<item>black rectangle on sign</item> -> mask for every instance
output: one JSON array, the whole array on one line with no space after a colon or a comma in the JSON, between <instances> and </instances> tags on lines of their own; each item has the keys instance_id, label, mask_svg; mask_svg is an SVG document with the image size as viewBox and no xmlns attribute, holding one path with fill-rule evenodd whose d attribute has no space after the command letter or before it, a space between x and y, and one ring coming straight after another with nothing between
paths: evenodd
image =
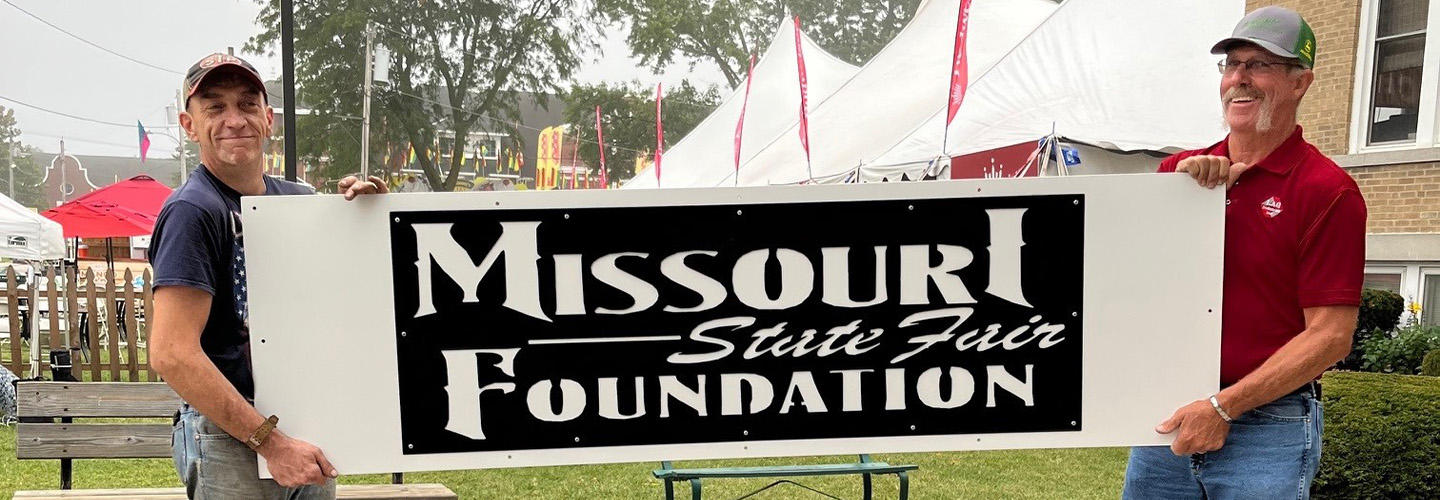
<instances>
[{"instance_id":1,"label":"black rectangle on sign","mask_svg":"<svg viewBox=\"0 0 1440 500\"><path fill-rule=\"evenodd\" d=\"M406 454L772 440L1080 431L1085 208L1083 194L1010 197L685 206L394 212L391 226L401 422Z\"/></svg>"}]
</instances>

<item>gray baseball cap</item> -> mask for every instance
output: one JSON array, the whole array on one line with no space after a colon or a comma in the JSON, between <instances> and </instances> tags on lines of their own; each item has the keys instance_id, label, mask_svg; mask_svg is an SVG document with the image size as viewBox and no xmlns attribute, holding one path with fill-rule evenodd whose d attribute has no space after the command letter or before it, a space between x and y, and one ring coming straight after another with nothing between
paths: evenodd
<instances>
[{"instance_id":1,"label":"gray baseball cap","mask_svg":"<svg viewBox=\"0 0 1440 500\"><path fill-rule=\"evenodd\" d=\"M1220 41L1211 50L1211 54L1224 54L1235 45L1243 43L1254 44L1265 50L1282 57L1298 59L1305 68L1313 68L1316 43L1314 34L1308 23L1296 11L1276 6L1268 6L1249 12L1236 26L1231 37Z\"/></svg>"}]
</instances>

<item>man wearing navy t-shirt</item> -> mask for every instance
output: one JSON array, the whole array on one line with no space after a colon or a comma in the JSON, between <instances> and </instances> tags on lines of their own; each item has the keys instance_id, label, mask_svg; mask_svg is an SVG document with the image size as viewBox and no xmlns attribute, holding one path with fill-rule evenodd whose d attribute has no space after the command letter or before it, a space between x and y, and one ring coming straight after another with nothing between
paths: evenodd
<instances>
[{"instance_id":1,"label":"man wearing navy t-shirt","mask_svg":"<svg viewBox=\"0 0 1440 500\"><path fill-rule=\"evenodd\" d=\"M173 446L175 465L190 498L241 499L334 499L336 471L317 447L276 430L277 417L263 417L253 406L244 243L239 204L242 196L315 194L309 186L280 180L263 174L263 146L273 130L274 113L267 101L263 80L251 64L228 54L212 54L197 62L186 75L186 103L179 120L189 139L199 144L200 167L168 199L157 220L151 246L151 261L156 274L150 350L152 366L185 402L175 426ZM349 176L338 185L345 198L388 191L383 183L373 176L366 183ZM257 454L265 456L273 481L258 478Z\"/></svg>"},{"instance_id":2,"label":"man wearing navy t-shirt","mask_svg":"<svg viewBox=\"0 0 1440 500\"><path fill-rule=\"evenodd\" d=\"M1156 432L1175 436L1171 447L1139 447L1132 449L1123 496L1127 500L1217 500L1307 498L1320 459L1323 412L1319 400L1319 375L1349 354L1360 302L1364 266L1366 206L1352 177L1305 140L1297 119L1298 106L1314 79L1315 38L1308 24L1293 10L1266 6L1242 18L1231 37L1216 43L1211 53L1226 55L1220 63L1223 115L1231 133L1222 141L1206 149L1180 153L1163 161L1159 172L1186 172L1207 188L1227 188L1224 263L1223 296L1220 393L1184 406L1156 427Z\"/></svg>"}]
</instances>

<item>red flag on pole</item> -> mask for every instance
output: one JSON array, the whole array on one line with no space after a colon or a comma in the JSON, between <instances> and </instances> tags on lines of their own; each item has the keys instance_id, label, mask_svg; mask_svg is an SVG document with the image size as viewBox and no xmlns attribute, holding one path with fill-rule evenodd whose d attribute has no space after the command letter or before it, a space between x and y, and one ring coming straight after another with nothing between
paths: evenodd
<instances>
[{"instance_id":1,"label":"red flag on pole","mask_svg":"<svg viewBox=\"0 0 1440 500\"><path fill-rule=\"evenodd\" d=\"M808 81L802 46L800 21L798 15L794 18L795 46L797 54L797 59L800 93L800 124L799 129L801 144L805 151L807 159L807 170L810 170L810 152L808 132ZM813 180L813 170L809 175Z\"/></svg>"},{"instance_id":2,"label":"red flag on pole","mask_svg":"<svg viewBox=\"0 0 1440 500\"><path fill-rule=\"evenodd\" d=\"M967 41L968 29L968 17L971 0L962 0L957 24L952 73L949 96L946 126L948 132L948 127L953 121L964 98L968 85Z\"/></svg>"},{"instance_id":3,"label":"red flag on pole","mask_svg":"<svg viewBox=\"0 0 1440 500\"><path fill-rule=\"evenodd\" d=\"M151 144L148 134L144 128L142 123L137 120L139 142L140 156L142 164L146 161L148 154L148 150Z\"/></svg>"},{"instance_id":4,"label":"red flag on pole","mask_svg":"<svg viewBox=\"0 0 1440 500\"><path fill-rule=\"evenodd\" d=\"M662 109L663 91L663 83L657 84L656 101L656 118L657 140L656 148L654 156L654 169L656 174L657 186L660 187L661 175L661 166L664 140L663 131Z\"/></svg>"},{"instance_id":5,"label":"red flag on pole","mask_svg":"<svg viewBox=\"0 0 1440 500\"><path fill-rule=\"evenodd\" d=\"M600 183L602 189L608 189L608 176L606 166L606 162L603 135L603 129L601 119L601 110L600 106L596 106L596 121L597 141L599 149Z\"/></svg>"},{"instance_id":6,"label":"red flag on pole","mask_svg":"<svg viewBox=\"0 0 1440 500\"><path fill-rule=\"evenodd\" d=\"M753 75L753 70L755 58L754 54L751 54L749 68L747 75L745 96L742 102L742 108L737 125L735 136L734 152L735 170L735 182L738 187L738 180L741 157L742 140L745 116L748 105L748 101Z\"/></svg>"}]
</instances>

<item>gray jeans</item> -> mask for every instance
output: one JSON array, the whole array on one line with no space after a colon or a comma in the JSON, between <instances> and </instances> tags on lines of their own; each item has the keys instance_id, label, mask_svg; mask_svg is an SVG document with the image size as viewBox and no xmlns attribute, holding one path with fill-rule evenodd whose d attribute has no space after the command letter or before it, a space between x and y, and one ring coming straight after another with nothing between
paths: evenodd
<instances>
[{"instance_id":1,"label":"gray jeans","mask_svg":"<svg viewBox=\"0 0 1440 500\"><path fill-rule=\"evenodd\" d=\"M195 500L261 499L266 500L330 500L336 498L335 483L332 478L323 486L309 486L298 488L283 488L273 480L259 478L257 455L243 443L230 436L187 404L181 409L179 421L173 427L172 448L175 468L186 488L188 498Z\"/></svg>"}]
</instances>

